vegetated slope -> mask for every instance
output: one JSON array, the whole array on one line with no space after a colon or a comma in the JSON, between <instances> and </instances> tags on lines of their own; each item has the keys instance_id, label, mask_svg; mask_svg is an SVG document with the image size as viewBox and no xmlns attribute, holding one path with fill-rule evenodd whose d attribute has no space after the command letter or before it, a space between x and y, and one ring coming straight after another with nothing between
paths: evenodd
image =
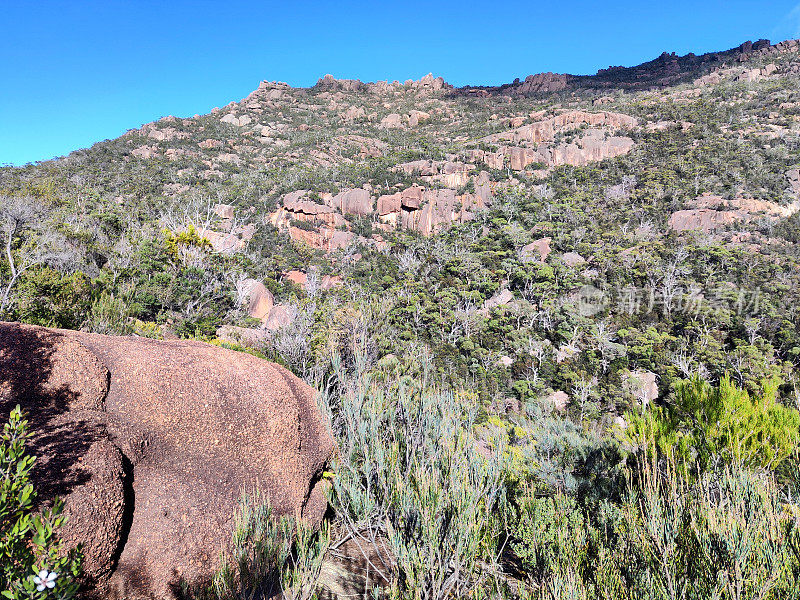
<instances>
[{"instance_id":1,"label":"vegetated slope","mask_svg":"<svg viewBox=\"0 0 800 600\"><path fill-rule=\"evenodd\" d=\"M246 99L192 118L167 117L58 160L0 170L4 222L11 218L13 268L6 257L1 264L3 317L46 325L157 337L190 336L247 346L280 361L308 380L326 375L334 354L348 364L413 376L425 371L450 388L470 388L489 412L504 412L543 396L574 416L608 424L626 408L651 401L668 392L672 381L696 372L729 373L742 385L753 388L767 375L789 376L800 357L798 252L800 64L797 42L757 43L713 55L660 58L640 66L578 77L545 74L499 88L453 88L432 75L415 82L371 83L325 77L308 90L265 81Z\"/></svg>"}]
</instances>

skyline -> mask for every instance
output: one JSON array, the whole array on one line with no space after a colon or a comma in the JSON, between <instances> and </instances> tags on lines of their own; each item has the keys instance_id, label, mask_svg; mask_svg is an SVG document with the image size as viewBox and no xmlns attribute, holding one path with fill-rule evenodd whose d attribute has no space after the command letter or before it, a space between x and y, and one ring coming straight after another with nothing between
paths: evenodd
<instances>
[{"instance_id":1,"label":"skyline","mask_svg":"<svg viewBox=\"0 0 800 600\"><path fill-rule=\"evenodd\" d=\"M0 52L9 58L0 67L5 92L0 97L0 164L20 165L64 155L170 114L181 117L203 114L246 96L263 80L284 81L295 87L308 87L325 74L365 81L417 79L430 72L454 85L497 85L540 72L592 74L611 65L633 66L653 59L664 51L685 54L725 50L746 41L766 38L774 42L800 36L800 5L794 0L772 2L767 8L761 2L691 2L679 0L668 7L648 6L629 0L610 3L597 12L595 3L581 0L554 8L513 1L490 5L446 1L433 6L420 2L374 4L353 0L336 4L299 2L289 7L268 1L252 7L246 3L172 2L167 6L151 1L72 4L58 1L11 5L5 17L15 26L0 44Z\"/></svg>"}]
</instances>

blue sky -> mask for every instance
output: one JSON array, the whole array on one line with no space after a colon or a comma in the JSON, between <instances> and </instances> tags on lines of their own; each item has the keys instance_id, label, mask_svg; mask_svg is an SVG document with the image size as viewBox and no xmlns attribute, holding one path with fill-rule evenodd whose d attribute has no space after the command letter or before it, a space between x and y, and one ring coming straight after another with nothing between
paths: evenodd
<instances>
[{"instance_id":1,"label":"blue sky","mask_svg":"<svg viewBox=\"0 0 800 600\"><path fill-rule=\"evenodd\" d=\"M453 84L498 84L541 71L586 74L611 65L635 65L666 51L699 53L730 48L748 39L768 38L774 41L800 36L800 4L797 0L589 1L419 1L403 2L359 1L315 2L139 0L0 1L0 164L21 164L65 154L169 114L190 116L244 97L264 79L284 81L297 86L310 86L325 73L367 81L417 78L431 71Z\"/></svg>"}]
</instances>

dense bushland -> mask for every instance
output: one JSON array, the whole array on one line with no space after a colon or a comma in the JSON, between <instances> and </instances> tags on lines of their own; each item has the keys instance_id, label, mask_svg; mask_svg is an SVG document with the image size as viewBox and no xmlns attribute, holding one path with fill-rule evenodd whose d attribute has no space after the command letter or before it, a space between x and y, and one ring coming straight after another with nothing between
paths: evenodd
<instances>
[{"instance_id":1,"label":"dense bushland","mask_svg":"<svg viewBox=\"0 0 800 600\"><path fill-rule=\"evenodd\" d=\"M774 384L753 398L726 378L716 386L698 379L681 381L670 403L627 416L631 425L594 436L549 413L549 407L528 406L531 420L521 415L511 421L478 420L471 395L441 391L430 379L430 372L377 384L367 373L348 372L339 363L320 398L341 447L331 474L332 521L318 535L286 537L299 556L321 556L321 542L330 549L354 540L371 592L375 596L414 599L479 598L596 599L784 599L800 594L799 415L795 409L774 405ZM270 561L286 564L289 545L278 551L270 542L225 576L251 581L253 570L280 572ZM325 584L314 561L303 571L310 580ZM242 511L255 514L251 499L245 500ZM240 548L241 531L237 529L234 546Z\"/></svg>"}]
</instances>

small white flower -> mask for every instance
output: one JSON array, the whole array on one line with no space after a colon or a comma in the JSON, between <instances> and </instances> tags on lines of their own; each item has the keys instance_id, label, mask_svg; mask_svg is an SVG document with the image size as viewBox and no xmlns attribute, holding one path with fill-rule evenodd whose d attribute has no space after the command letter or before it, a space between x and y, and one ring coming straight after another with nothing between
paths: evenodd
<instances>
[{"instance_id":1,"label":"small white flower","mask_svg":"<svg viewBox=\"0 0 800 600\"><path fill-rule=\"evenodd\" d=\"M34 583L37 584L37 591L42 591L46 588L51 589L55 587L55 580L58 576L58 574L54 572L49 572L43 569L35 576L33 578Z\"/></svg>"}]
</instances>

